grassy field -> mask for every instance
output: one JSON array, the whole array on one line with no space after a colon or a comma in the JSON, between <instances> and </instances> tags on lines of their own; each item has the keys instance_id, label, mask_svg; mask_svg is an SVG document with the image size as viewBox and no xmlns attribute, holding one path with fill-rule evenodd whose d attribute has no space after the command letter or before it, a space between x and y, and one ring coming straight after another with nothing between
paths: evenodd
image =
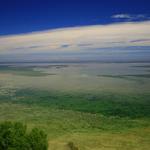
<instances>
[{"instance_id":1,"label":"grassy field","mask_svg":"<svg viewBox=\"0 0 150 150\"><path fill-rule=\"evenodd\" d=\"M150 112L150 100L148 94L137 95L133 94L128 95L124 94L116 95L113 93L90 94L86 93L72 93L52 92L24 89L13 91L13 95L4 94L0 99L1 104L0 107L0 121L8 120L15 121L19 121L23 122L28 125L29 130L34 126L38 126L47 132L49 136L49 148L53 150L56 149L71 149L66 143L72 142L77 147L82 150L91 149L95 150L98 149L118 150L122 149L125 150L129 149L142 150L148 150L150 145L149 141L150 135L150 118L149 120Z\"/></svg>"},{"instance_id":2,"label":"grassy field","mask_svg":"<svg viewBox=\"0 0 150 150\"><path fill-rule=\"evenodd\" d=\"M138 70L145 67L136 65L136 74L134 74L134 69L131 75L129 71L129 73L117 75L93 73L92 71L85 74L88 69L79 71L76 67L71 68L67 73L67 66L62 66L56 65L49 67L47 72L47 67L41 68L45 71L31 67L20 67L0 66L0 122L7 121L18 121L22 122L28 126L28 130L30 130L35 126L40 128L48 134L49 144L49 150L149 150L150 144L150 93L148 89L149 85L149 74L144 72L140 75ZM129 68L127 66L127 73ZM56 84L57 86L53 88ZM63 91L62 89L66 87Z\"/></svg>"}]
</instances>

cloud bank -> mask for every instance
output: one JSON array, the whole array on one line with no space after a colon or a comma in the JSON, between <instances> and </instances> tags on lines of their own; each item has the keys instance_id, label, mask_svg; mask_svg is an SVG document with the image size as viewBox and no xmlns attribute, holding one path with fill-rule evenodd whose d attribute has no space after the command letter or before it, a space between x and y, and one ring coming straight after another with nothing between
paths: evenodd
<instances>
[{"instance_id":1,"label":"cloud bank","mask_svg":"<svg viewBox=\"0 0 150 150\"><path fill-rule=\"evenodd\" d=\"M69 57L73 59L78 55L78 59L82 54L84 58L87 54L89 59L91 54L95 54L95 58L93 55L93 59L98 57L98 55L101 59L104 54L107 55L108 53L115 56L122 52L126 51L126 48L130 49L130 47L140 47L141 52L143 49L143 58L144 56L144 49L141 47L150 47L150 21L145 21L141 22L130 22L120 23L105 25L99 25L79 27L67 28L63 28L54 30L50 30L25 34L6 36L0 36L0 61L2 60L4 61L18 60L18 56L21 56L23 60L29 58L34 60L35 55L39 60L47 57L48 60L58 59L62 57L64 59ZM116 49L120 48L116 55ZM129 17L129 16L123 16L125 17ZM135 52L133 49L131 51ZM124 17L122 16L118 16L119 17ZM46 55L49 54L49 57Z\"/></svg>"}]
</instances>

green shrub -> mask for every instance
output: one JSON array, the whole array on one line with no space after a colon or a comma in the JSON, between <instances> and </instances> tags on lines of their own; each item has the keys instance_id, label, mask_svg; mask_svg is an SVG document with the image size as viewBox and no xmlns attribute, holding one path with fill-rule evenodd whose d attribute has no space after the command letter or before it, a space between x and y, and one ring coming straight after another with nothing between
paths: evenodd
<instances>
[{"instance_id":1,"label":"green shrub","mask_svg":"<svg viewBox=\"0 0 150 150\"><path fill-rule=\"evenodd\" d=\"M0 124L0 150L47 150L48 148L47 135L42 131L34 127L30 133L27 133L27 129L26 126L21 123L17 122L14 123L10 122L4 122Z\"/></svg>"},{"instance_id":2,"label":"green shrub","mask_svg":"<svg viewBox=\"0 0 150 150\"><path fill-rule=\"evenodd\" d=\"M33 130L29 133L28 138L28 142L32 150L47 150L48 146L47 141L47 135L42 131L36 128L32 129Z\"/></svg>"},{"instance_id":3,"label":"green shrub","mask_svg":"<svg viewBox=\"0 0 150 150\"><path fill-rule=\"evenodd\" d=\"M71 150L79 150L78 147L75 146L73 142L68 142L68 144L67 144L70 149Z\"/></svg>"}]
</instances>

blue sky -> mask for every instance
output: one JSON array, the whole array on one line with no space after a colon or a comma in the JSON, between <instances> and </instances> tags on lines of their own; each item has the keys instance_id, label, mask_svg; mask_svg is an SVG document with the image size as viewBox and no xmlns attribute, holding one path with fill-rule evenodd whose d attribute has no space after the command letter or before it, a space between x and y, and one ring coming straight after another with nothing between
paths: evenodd
<instances>
[{"instance_id":1,"label":"blue sky","mask_svg":"<svg viewBox=\"0 0 150 150\"><path fill-rule=\"evenodd\" d=\"M126 19L112 18L111 16L118 14L129 14L135 16L140 14L149 17L150 13L150 0L0 0L0 35L11 34L23 33L37 31L54 28L58 28L76 26L89 25L102 24L106 24L118 21L126 21ZM136 20L145 20L146 18L142 18Z\"/></svg>"},{"instance_id":2,"label":"blue sky","mask_svg":"<svg viewBox=\"0 0 150 150\"><path fill-rule=\"evenodd\" d=\"M74 1L60 0L62 1L54 0L0 0L0 62L5 61L5 62L12 61L52 61L63 60L61 61L69 60L73 61L88 60L108 60L131 60L140 61L149 60L150 56L150 0L95 0L87 1L79 0Z\"/></svg>"}]
</instances>

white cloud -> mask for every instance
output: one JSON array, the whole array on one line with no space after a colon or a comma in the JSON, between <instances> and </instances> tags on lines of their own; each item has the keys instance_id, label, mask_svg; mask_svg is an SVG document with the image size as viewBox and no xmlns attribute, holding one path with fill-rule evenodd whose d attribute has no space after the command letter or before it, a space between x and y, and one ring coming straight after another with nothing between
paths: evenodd
<instances>
[{"instance_id":1,"label":"white cloud","mask_svg":"<svg viewBox=\"0 0 150 150\"><path fill-rule=\"evenodd\" d=\"M131 15L127 14L116 14L112 16L112 18L119 19L128 19L132 18Z\"/></svg>"},{"instance_id":2,"label":"white cloud","mask_svg":"<svg viewBox=\"0 0 150 150\"><path fill-rule=\"evenodd\" d=\"M69 28L63 28L61 29L44 31L25 34L6 36L0 36L0 55L9 54L28 54L32 53L61 52L73 52L73 51L77 52L96 49L110 47L118 47L141 46L150 46L150 21L144 21L142 22L131 22L121 23L106 25L101 25L89 26Z\"/></svg>"},{"instance_id":3,"label":"white cloud","mask_svg":"<svg viewBox=\"0 0 150 150\"><path fill-rule=\"evenodd\" d=\"M124 19L130 21L136 21L145 20L149 20L150 18L148 15L142 14L136 14L138 15L130 14L116 14L110 17L113 17L111 18L118 19Z\"/></svg>"}]
</instances>

